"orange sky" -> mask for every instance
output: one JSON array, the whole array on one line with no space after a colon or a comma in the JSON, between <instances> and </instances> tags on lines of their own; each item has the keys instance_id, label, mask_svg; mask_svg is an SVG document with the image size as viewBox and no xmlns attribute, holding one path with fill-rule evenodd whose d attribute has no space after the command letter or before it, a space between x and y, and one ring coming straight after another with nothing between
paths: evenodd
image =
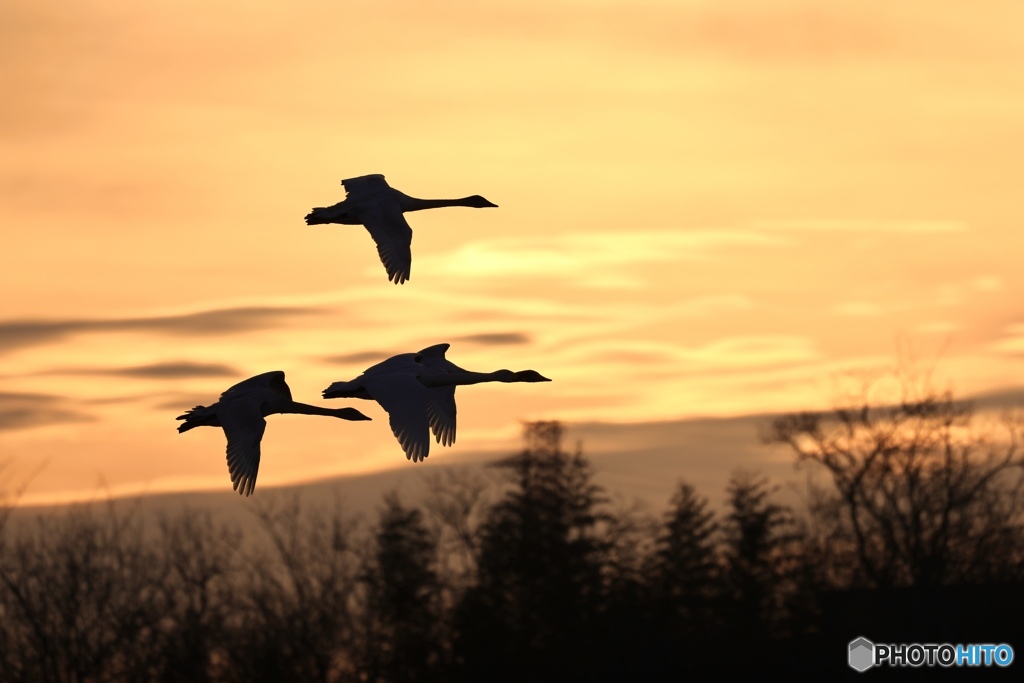
<instances>
[{"instance_id":1,"label":"orange sky","mask_svg":"<svg viewBox=\"0 0 1024 683\"><path fill-rule=\"evenodd\" d=\"M512 449L523 419L632 422L827 406L842 372L893 364L900 344L937 366L941 381L966 394L1018 386L1024 351L1019 187L1024 146L1024 6L1016 2L629 2L566 0L431 4L409 2L211 3L11 1L0 6L0 216L5 257L0 284L0 455L24 475L42 466L24 501L50 501L90 493L101 479L114 491L228 486L221 433L210 428L177 435L174 416L251 374L284 369L297 399L321 404L319 391L392 354L450 341L449 359L471 370L534 368L554 380L551 384L482 385L459 390L459 440L453 449L434 447L428 464L471 451ZM260 485L408 465L376 405L358 401L370 424L280 415L268 420ZM411 282L390 285L365 229L303 224L309 208L342 200L341 178L383 172L394 187L418 197L486 196L500 209L442 209L408 216L415 232Z\"/></svg>"}]
</instances>

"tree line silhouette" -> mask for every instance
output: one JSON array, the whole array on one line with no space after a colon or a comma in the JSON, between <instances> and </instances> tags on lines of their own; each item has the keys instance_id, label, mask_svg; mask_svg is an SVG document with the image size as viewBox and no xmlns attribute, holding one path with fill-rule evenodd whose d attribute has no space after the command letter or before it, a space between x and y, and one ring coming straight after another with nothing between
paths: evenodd
<instances>
[{"instance_id":1,"label":"tree line silhouette","mask_svg":"<svg viewBox=\"0 0 1024 683\"><path fill-rule=\"evenodd\" d=\"M807 677L909 674L913 671L855 673L846 666L846 644L860 635L882 642L1005 642L1024 655L1020 609L1024 602L1024 461L1019 451L1019 422L1006 422L1006 430L978 429L972 408L947 394L931 394L915 401L778 417L765 430L766 442L789 445L797 459L827 475L828 484L808 485L806 510L780 504L771 481L738 471L727 484L725 509L716 513L692 485L681 481L662 516L611 506L580 448L566 451L559 422L528 423L523 451L494 465L502 484L468 473L436 478L426 499L415 507L390 494L369 526L335 510L305 508L298 497L273 499L256 507L262 543L198 511L185 511L151 526L129 513L82 507L0 535L0 681L23 682L238 681L659 681L714 674L752 676L774 671Z\"/></svg>"}]
</instances>

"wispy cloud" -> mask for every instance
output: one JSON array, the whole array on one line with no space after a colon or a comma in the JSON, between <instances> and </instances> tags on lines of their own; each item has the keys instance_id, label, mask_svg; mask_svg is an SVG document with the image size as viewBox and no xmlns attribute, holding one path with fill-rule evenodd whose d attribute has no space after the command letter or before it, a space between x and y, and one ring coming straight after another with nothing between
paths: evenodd
<instances>
[{"instance_id":1,"label":"wispy cloud","mask_svg":"<svg viewBox=\"0 0 1024 683\"><path fill-rule=\"evenodd\" d=\"M664 373L703 371L727 369L751 369L814 361L819 359L821 355L812 339L793 335L765 335L728 336L702 345L688 346L637 341L626 341L613 344L581 344L576 351L590 360L605 363L613 362L628 365L661 365Z\"/></svg>"},{"instance_id":2,"label":"wispy cloud","mask_svg":"<svg viewBox=\"0 0 1024 683\"><path fill-rule=\"evenodd\" d=\"M881 306L871 302L856 301L839 304L833 307L833 312L837 315L851 317L873 317L885 314L886 310Z\"/></svg>"},{"instance_id":3,"label":"wispy cloud","mask_svg":"<svg viewBox=\"0 0 1024 683\"><path fill-rule=\"evenodd\" d=\"M63 407L64 399L55 395L31 393L0 393L0 430L15 430L61 423L92 421L92 416Z\"/></svg>"},{"instance_id":4,"label":"wispy cloud","mask_svg":"<svg viewBox=\"0 0 1024 683\"><path fill-rule=\"evenodd\" d=\"M515 332L508 332L504 333L484 333L467 335L453 338L453 341L484 345L516 345L527 344L531 341L529 336L523 333Z\"/></svg>"},{"instance_id":5,"label":"wispy cloud","mask_svg":"<svg viewBox=\"0 0 1024 683\"><path fill-rule=\"evenodd\" d=\"M172 410L183 411L197 405L209 405L217 400L217 393L212 392L209 394L175 394L173 398L169 398L153 405L154 409L159 411Z\"/></svg>"},{"instance_id":6,"label":"wispy cloud","mask_svg":"<svg viewBox=\"0 0 1024 683\"><path fill-rule=\"evenodd\" d=\"M421 259L421 269L437 276L452 275L467 277L529 276L573 279L585 284L593 277L597 288L607 287L608 269L653 263L706 260L727 249L745 247L775 247L789 243L786 238L761 231L717 230L639 231L602 233L577 233L477 241L466 244L453 252L439 256L428 256Z\"/></svg>"},{"instance_id":7,"label":"wispy cloud","mask_svg":"<svg viewBox=\"0 0 1024 683\"><path fill-rule=\"evenodd\" d=\"M531 342L530 335L520 332L495 332L491 333L480 333L448 337L431 342L421 341L417 343L409 344L405 349L377 350L369 349L343 354L324 356L318 360L331 364L346 365L368 363L376 363L400 353L411 353L432 344L446 342L454 344L462 343L483 346L523 345Z\"/></svg>"},{"instance_id":8,"label":"wispy cloud","mask_svg":"<svg viewBox=\"0 0 1024 683\"><path fill-rule=\"evenodd\" d=\"M1017 386L998 390L993 390L980 393L966 398L975 406L984 409L1019 409L1024 407L1024 387Z\"/></svg>"},{"instance_id":9,"label":"wispy cloud","mask_svg":"<svg viewBox=\"0 0 1024 683\"><path fill-rule=\"evenodd\" d=\"M949 334L962 328L962 324L947 320L936 320L923 323L914 328L916 332L922 334Z\"/></svg>"},{"instance_id":10,"label":"wispy cloud","mask_svg":"<svg viewBox=\"0 0 1024 683\"><path fill-rule=\"evenodd\" d=\"M345 354L336 355L323 357L322 360L327 363L343 365L362 363L379 362L399 352L367 350Z\"/></svg>"},{"instance_id":11,"label":"wispy cloud","mask_svg":"<svg viewBox=\"0 0 1024 683\"><path fill-rule=\"evenodd\" d=\"M1019 356L1024 355L1024 323L1019 323L1006 326L1003 338L993 343L989 346L990 350L1003 355L1014 356Z\"/></svg>"},{"instance_id":12,"label":"wispy cloud","mask_svg":"<svg viewBox=\"0 0 1024 683\"><path fill-rule=\"evenodd\" d=\"M1005 288L1005 284L1000 277L988 275L990 276L980 276L971 281L971 286L978 291L991 292L1001 291Z\"/></svg>"},{"instance_id":13,"label":"wispy cloud","mask_svg":"<svg viewBox=\"0 0 1024 683\"><path fill-rule=\"evenodd\" d=\"M141 405L149 405L156 410L179 410L199 404L211 403L217 400L218 389L205 394L180 392L140 393L105 397L80 399L80 403L93 406L114 406L130 404ZM157 403L151 403L154 399Z\"/></svg>"},{"instance_id":14,"label":"wispy cloud","mask_svg":"<svg viewBox=\"0 0 1024 683\"><path fill-rule=\"evenodd\" d=\"M52 370L36 374L56 375L115 376L146 379L174 379L216 377L234 377L240 374L235 368L222 364L208 364L183 361L173 361L121 368L65 368Z\"/></svg>"},{"instance_id":15,"label":"wispy cloud","mask_svg":"<svg viewBox=\"0 0 1024 683\"><path fill-rule=\"evenodd\" d=\"M27 346L35 346L54 342L75 334L90 333L133 332L137 331L173 335L209 335L235 333L276 326L289 317L322 313L323 309L296 307L240 307L205 311L179 315L105 319L21 320L0 321L0 353Z\"/></svg>"},{"instance_id":16,"label":"wispy cloud","mask_svg":"<svg viewBox=\"0 0 1024 683\"><path fill-rule=\"evenodd\" d=\"M968 226L964 223L952 221L935 221L923 220L899 221L844 219L781 219L758 221L752 224L753 229L768 231L840 232L881 233L917 233L926 234L967 232Z\"/></svg>"}]
</instances>

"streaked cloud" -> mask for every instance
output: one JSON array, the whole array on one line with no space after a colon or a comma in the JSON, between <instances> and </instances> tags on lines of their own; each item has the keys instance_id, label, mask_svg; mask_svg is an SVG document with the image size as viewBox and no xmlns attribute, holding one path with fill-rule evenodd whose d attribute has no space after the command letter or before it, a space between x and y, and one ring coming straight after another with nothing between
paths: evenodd
<instances>
[{"instance_id":1,"label":"streaked cloud","mask_svg":"<svg viewBox=\"0 0 1024 683\"><path fill-rule=\"evenodd\" d=\"M122 218L131 219L143 213L159 213L163 219L170 217L179 218L193 210L203 193L203 188L176 180L173 188L167 186L171 181L162 175L154 173L149 177L139 177L108 179L101 176L85 176L72 171L48 172L19 169L16 173L0 174L0 198L9 210L38 219L45 215L80 215L88 213L113 219ZM187 207L174 200L169 190L189 194L191 201ZM61 187L59 195L54 197L53 186Z\"/></svg>"},{"instance_id":2,"label":"streaked cloud","mask_svg":"<svg viewBox=\"0 0 1024 683\"><path fill-rule=\"evenodd\" d=\"M697 364L722 368L743 368L776 367L782 364L795 364L795 362L807 362L819 359L821 355L813 339L791 335L745 335L718 340L704 346L683 350L683 357Z\"/></svg>"},{"instance_id":3,"label":"streaked cloud","mask_svg":"<svg viewBox=\"0 0 1024 683\"><path fill-rule=\"evenodd\" d=\"M658 311L664 318L681 318L685 319L696 318L747 311L754 308L754 303L748 296L733 294L720 294L694 297L665 306L657 306Z\"/></svg>"},{"instance_id":4,"label":"streaked cloud","mask_svg":"<svg viewBox=\"0 0 1024 683\"><path fill-rule=\"evenodd\" d=\"M630 231L603 233L561 233L553 235L485 240L470 242L447 254L422 257L419 268L435 277L456 276L479 278L512 277L570 278L586 284L589 278L595 277L598 289L607 287L608 269L662 262L696 261L710 259L729 249L745 247L777 247L789 243L786 238L756 231L722 230Z\"/></svg>"},{"instance_id":5,"label":"streaked cloud","mask_svg":"<svg viewBox=\"0 0 1024 683\"><path fill-rule=\"evenodd\" d=\"M1024 387L1016 386L992 391L986 391L966 398L975 408L1003 410L1008 409L1021 409L1024 405Z\"/></svg>"},{"instance_id":6,"label":"streaked cloud","mask_svg":"<svg viewBox=\"0 0 1024 683\"><path fill-rule=\"evenodd\" d=\"M1005 287L1005 283L1003 279L997 276L982 276L970 281L973 288L979 291L988 292L994 292L1003 290Z\"/></svg>"},{"instance_id":7,"label":"streaked cloud","mask_svg":"<svg viewBox=\"0 0 1024 683\"><path fill-rule=\"evenodd\" d=\"M377 363L400 352L378 351L371 351L369 350L324 357L321 359L327 363L343 365L363 363Z\"/></svg>"},{"instance_id":8,"label":"streaked cloud","mask_svg":"<svg viewBox=\"0 0 1024 683\"><path fill-rule=\"evenodd\" d=\"M235 368L222 364L211 364L182 361L171 361L121 368L71 368L57 369L37 374L60 375L115 376L145 379L168 379L214 377L233 377L241 374Z\"/></svg>"},{"instance_id":9,"label":"streaked cloud","mask_svg":"<svg viewBox=\"0 0 1024 683\"><path fill-rule=\"evenodd\" d=\"M152 406L153 410L164 411L183 411L197 405L208 405L218 400L220 391L214 391L206 394L192 393L177 393L169 396ZM225 385L223 389L228 388Z\"/></svg>"},{"instance_id":10,"label":"streaked cloud","mask_svg":"<svg viewBox=\"0 0 1024 683\"><path fill-rule=\"evenodd\" d=\"M84 413L68 408L64 405L65 399L54 395L33 393L0 393L0 430L15 430L64 423L92 421L92 417Z\"/></svg>"},{"instance_id":11,"label":"streaked cloud","mask_svg":"<svg viewBox=\"0 0 1024 683\"><path fill-rule=\"evenodd\" d=\"M620 358L622 362L629 364L645 358L647 363L660 359L665 361L665 371L680 370L684 371L729 368L753 369L760 367L773 367L781 364L815 361L821 357L813 339L792 335L744 335L715 340L704 345L694 346L634 343L626 343L613 354L601 353L604 358Z\"/></svg>"},{"instance_id":12,"label":"streaked cloud","mask_svg":"<svg viewBox=\"0 0 1024 683\"><path fill-rule=\"evenodd\" d=\"M958 233L968 231L968 226L964 223L952 221L900 221L837 219L790 219L755 221L751 227L760 230L770 231L843 232L879 233L914 233L923 234L946 233Z\"/></svg>"},{"instance_id":13,"label":"streaked cloud","mask_svg":"<svg viewBox=\"0 0 1024 683\"><path fill-rule=\"evenodd\" d=\"M54 342L75 334L123 332L143 332L173 335L208 335L238 333L257 329L277 326L292 317L323 313L322 309L294 307L242 307L204 311L178 315L105 319L21 320L0 321L0 352L7 352L20 347L40 345Z\"/></svg>"},{"instance_id":14,"label":"streaked cloud","mask_svg":"<svg viewBox=\"0 0 1024 683\"><path fill-rule=\"evenodd\" d=\"M838 315L852 317L873 317L883 315L886 311L883 307L877 304L869 302L848 302L836 305L833 309L834 313Z\"/></svg>"},{"instance_id":15,"label":"streaked cloud","mask_svg":"<svg viewBox=\"0 0 1024 683\"><path fill-rule=\"evenodd\" d=\"M915 331L922 334L948 334L956 331L962 328L961 324L952 321L942 320L924 322L915 328Z\"/></svg>"},{"instance_id":16,"label":"streaked cloud","mask_svg":"<svg viewBox=\"0 0 1024 683\"><path fill-rule=\"evenodd\" d=\"M1024 355L1024 323L1019 323L1010 325L1005 328L1002 338L990 344L989 349L996 353L1005 355L1016 356Z\"/></svg>"},{"instance_id":17,"label":"streaked cloud","mask_svg":"<svg viewBox=\"0 0 1024 683\"><path fill-rule=\"evenodd\" d=\"M332 364L345 365L368 363L377 363L397 354L414 352L430 344L422 343L418 344L410 344L405 350L366 350L343 354L321 357L321 361ZM457 343L461 342L483 346L495 346L528 344L531 340L529 335L517 332L497 332L495 333L481 333L449 337L437 341L432 343L440 343L444 342Z\"/></svg>"},{"instance_id":18,"label":"streaked cloud","mask_svg":"<svg viewBox=\"0 0 1024 683\"><path fill-rule=\"evenodd\" d=\"M222 364L209 364L189 362L165 362L127 368L111 370L108 374L132 377L155 379L189 378L196 377L233 377L241 374L235 368Z\"/></svg>"},{"instance_id":19,"label":"streaked cloud","mask_svg":"<svg viewBox=\"0 0 1024 683\"><path fill-rule=\"evenodd\" d=\"M507 332L505 333L483 333L467 335L453 338L453 341L490 346L528 344L531 340L529 336L525 334L516 332Z\"/></svg>"}]
</instances>

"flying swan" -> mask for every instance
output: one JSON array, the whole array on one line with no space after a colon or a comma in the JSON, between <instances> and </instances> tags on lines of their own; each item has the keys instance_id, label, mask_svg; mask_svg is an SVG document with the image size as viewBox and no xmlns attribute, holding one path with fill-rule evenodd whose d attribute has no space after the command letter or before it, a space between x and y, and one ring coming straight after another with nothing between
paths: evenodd
<instances>
[{"instance_id":1,"label":"flying swan","mask_svg":"<svg viewBox=\"0 0 1024 683\"><path fill-rule=\"evenodd\" d=\"M456 413L455 392L456 386L490 382L542 382L551 380L532 370L516 372L506 369L485 373L467 371L448 361L444 355L451 344L443 343L426 348L417 353L409 353L397 355L369 368L354 380L334 382L323 393L324 398L356 398L374 400L388 413L392 430L408 459L416 462L424 460L428 456L431 430L438 443L449 446L455 442L456 430Z\"/></svg>"},{"instance_id":2,"label":"flying swan","mask_svg":"<svg viewBox=\"0 0 1024 683\"><path fill-rule=\"evenodd\" d=\"M227 464L234 489L246 497L254 492L260 457L260 445L266 426L265 416L273 414L293 414L324 415L352 421L372 419L353 408L326 408L300 403L293 400L283 371L271 371L250 378L236 384L223 392L217 402L207 407L197 406L176 418L185 422L177 427L180 434L199 426L222 427L227 439Z\"/></svg>"},{"instance_id":3,"label":"flying swan","mask_svg":"<svg viewBox=\"0 0 1024 683\"><path fill-rule=\"evenodd\" d=\"M409 196L389 186L382 174L372 174L341 181L347 193L344 201L329 207L314 208L305 218L307 225L330 224L364 225L376 244L380 259L385 267L390 281L400 285L410 278L412 229L403 216L405 212L444 207L457 206L481 208L498 206L478 195L457 199L420 199Z\"/></svg>"}]
</instances>

